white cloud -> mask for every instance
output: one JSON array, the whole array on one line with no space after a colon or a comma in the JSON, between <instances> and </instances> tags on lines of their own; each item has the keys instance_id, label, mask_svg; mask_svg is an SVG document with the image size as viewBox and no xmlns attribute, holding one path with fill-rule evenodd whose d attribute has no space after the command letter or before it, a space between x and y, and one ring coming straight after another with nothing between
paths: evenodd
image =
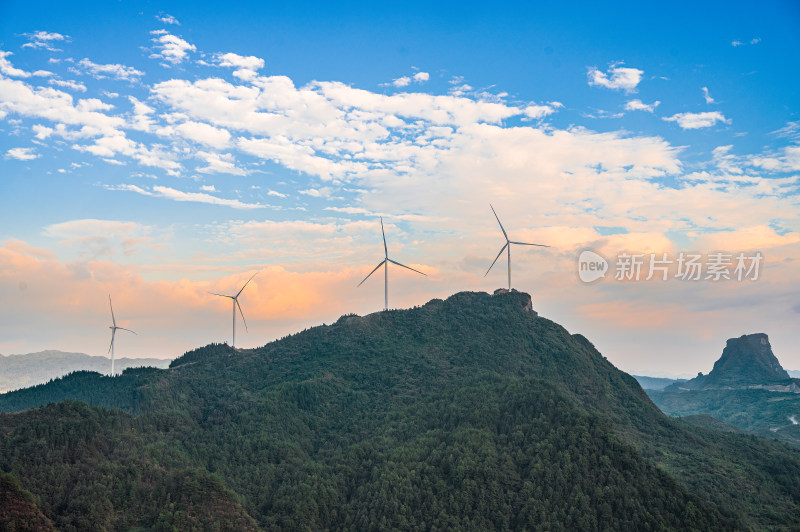
<instances>
[{"instance_id":1,"label":"white cloud","mask_svg":"<svg viewBox=\"0 0 800 532\"><path fill-rule=\"evenodd\" d=\"M771 156L762 156L752 157L750 161L753 165L772 171L787 172L793 172L800 171L800 146L789 146L782 149L782 153Z\"/></svg>"},{"instance_id":2,"label":"white cloud","mask_svg":"<svg viewBox=\"0 0 800 532\"><path fill-rule=\"evenodd\" d=\"M715 99L710 96L709 91L707 87L702 87L702 90L703 94L706 104L711 104L715 103Z\"/></svg>"},{"instance_id":3,"label":"white cloud","mask_svg":"<svg viewBox=\"0 0 800 532\"><path fill-rule=\"evenodd\" d=\"M737 157L730 153L734 145L717 146L712 152L712 160L721 171L731 174L742 174L743 172L742 168L738 165Z\"/></svg>"},{"instance_id":4,"label":"white cloud","mask_svg":"<svg viewBox=\"0 0 800 532\"><path fill-rule=\"evenodd\" d=\"M533 119L539 119L554 113L558 108L562 108L564 106L559 102L549 102L548 104L542 105L538 105L532 104L525 107L523 111L526 116Z\"/></svg>"},{"instance_id":5,"label":"white cloud","mask_svg":"<svg viewBox=\"0 0 800 532\"><path fill-rule=\"evenodd\" d=\"M218 191L216 190L214 185L202 185L199 189L205 192L214 192Z\"/></svg>"},{"instance_id":6,"label":"white cloud","mask_svg":"<svg viewBox=\"0 0 800 532\"><path fill-rule=\"evenodd\" d=\"M39 155L35 153L34 148L13 148L8 150L5 157L22 161L26 161L35 159L39 157Z\"/></svg>"},{"instance_id":7,"label":"white cloud","mask_svg":"<svg viewBox=\"0 0 800 532\"><path fill-rule=\"evenodd\" d=\"M599 86L611 89L622 89L629 93L634 92L642 77L643 71L635 68L624 67L613 65L609 68L607 73L602 72L595 67L589 67L587 77L590 86Z\"/></svg>"},{"instance_id":8,"label":"white cloud","mask_svg":"<svg viewBox=\"0 0 800 532\"><path fill-rule=\"evenodd\" d=\"M134 68L119 64L97 64L86 58L85 58L76 63L91 75L97 79L111 78L125 81L134 82L138 80L145 73Z\"/></svg>"},{"instance_id":9,"label":"white cloud","mask_svg":"<svg viewBox=\"0 0 800 532\"><path fill-rule=\"evenodd\" d=\"M199 172L209 174L218 174L216 173L235 175L247 175L247 171L236 166L235 157L231 154L223 154L200 151L196 153L196 157L206 162L207 166L195 169Z\"/></svg>"},{"instance_id":10,"label":"white cloud","mask_svg":"<svg viewBox=\"0 0 800 532\"><path fill-rule=\"evenodd\" d=\"M221 198L205 193L185 192L173 188L162 186L155 186L150 190L134 185L124 184L122 185L106 185L105 188L109 190L125 191L129 191L148 196L165 198L180 202L192 202L226 206L237 209L247 210L264 208L266 206L255 203L246 203L238 200Z\"/></svg>"},{"instance_id":11,"label":"white cloud","mask_svg":"<svg viewBox=\"0 0 800 532\"><path fill-rule=\"evenodd\" d=\"M185 60L189 52L196 52L196 46L191 44L179 37L165 32L161 30L150 32L156 35L152 40L158 52L151 54L149 58L156 58L165 61L162 65L166 66L179 64Z\"/></svg>"},{"instance_id":12,"label":"white cloud","mask_svg":"<svg viewBox=\"0 0 800 532\"><path fill-rule=\"evenodd\" d=\"M180 25L180 23L174 16L167 14L163 14L165 15L157 15L155 18L165 24L178 25Z\"/></svg>"},{"instance_id":13,"label":"white cloud","mask_svg":"<svg viewBox=\"0 0 800 532\"><path fill-rule=\"evenodd\" d=\"M101 101L101 100L94 98L90 98L86 99L79 99L76 108L79 112L89 113L95 111L106 111L112 109L114 106Z\"/></svg>"},{"instance_id":14,"label":"white cloud","mask_svg":"<svg viewBox=\"0 0 800 532\"><path fill-rule=\"evenodd\" d=\"M76 91L81 92L86 92L87 90L85 84L76 81L68 80L53 79L49 80L49 84L55 85Z\"/></svg>"},{"instance_id":15,"label":"white cloud","mask_svg":"<svg viewBox=\"0 0 800 532\"><path fill-rule=\"evenodd\" d=\"M683 129L699 129L713 126L718 122L726 124L730 124L732 121L719 112L709 112L693 113L689 112L676 114L670 117L662 117L666 121L676 122Z\"/></svg>"},{"instance_id":16,"label":"white cloud","mask_svg":"<svg viewBox=\"0 0 800 532\"><path fill-rule=\"evenodd\" d=\"M31 34L24 34L29 38L29 42L22 45L23 48L45 49L49 51L57 52L62 50L56 48L52 45L56 41L64 41L68 42L70 39L69 37L55 32L37 31Z\"/></svg>"},{"instance_id":17,"label":"white cloud","mask_svg":"<svg viewBox=\"0 0 800 532\"><path fill-rule=\"evenodd\" d=\"M656 107L662 102L656 101L651 104L647 104L643 103L640 99L634 99L626 102L625 107L626 110L639 110L648 112L653 113Z\"/></svg>"},{"instance_id":18,"label":"white cloud","mask_svg":"<svg viewBox=\"0 0 800 532\"><path fill-rule=\"evenodd\" d=\"M398 88L408 87L412 82L420 84L429 80L429 73L425 72L418 72L411 76L403 76L392 81L390 84Z\"/></svg>"},{"instance_id":19,"label":"white cloud","mask_svg":"<svg viewBox=\"0 0 800 532\"><path fill-rule=\"evenodd\" d=\"M733 40L730 44L734 47L738 47L746 45L754 45L759 43L762 39L757 37L747 41Z\"/></svg>"},{"instance_id":20,"label":"white cloud","mask_svg":"<svg viewBox=\"0 0 800 532\"><path fill-rule=\"evenodd\" d=\"M83 256L95 258L103 256L111 257L118 251L122 251L126 256L130 256L137 252L140 245L150 242L153 228L136 222L93 219L80 219L45 226L42 235L60 240L62 245L76 248Z\"/></svg>"},{"instance_id":21,"label":"white cloud","mask_svg":"<svg viewBox=\"0 0 800 532\"><path fill-rule=\"evenodd\" d=\"M329 196L332 191L331 187L323 187L318 189L312 188L304 190L300 190L299 193L305 195L316 198Z\"/></svg>"},{"instance_id":22,"label":"white cloud","mask_svg":"<svg viewBox=\"0 0 800 532\"><path fill-rule=\"evenodd\" d=\"M215 127L206 123L188 120L175 125L167 125L154 129L155 133L161 136L168 137L179 137L217 149L225 149L231 145L231 135L226 129ZM152 125L149 116L154 110L148 107L147 131Z\"/></svg>"},{"instance_id":23,"label":"white cloud","mask_svg":"<svg viewBox=\"0 0 800 532\"><path fill-rule=\"evenodd\" d=\"M257 71L263 68L266 62L262 59L254 56L241 56L234 53L216 54L215 60L220 67L230 67L235 69L233 75L245 81L253 78L257 75Z\"/></svg>"},{"instance_id":24,"label":"white cloud","mask_svg":"<svg viewBox=\"0 0 800 532\"><path fill-rule=\"evenodd\" d=\"M31 73L14 67L7 58L8 56L13 55L11 52L0 50L0 73L4 74L8 76L23 78L28 78L34 76L44 77L51 76L51 72L42 70L38 70Z\"/></svg>"},{"instance_id":25,"label":"white cloud","mask_svg":"<svg viewBox=\"0 0 800 532\"><path fill-rule=\"evenodd\" d=\"M273 196L281 198L285 198L288 196L287 195L273 190L269 190L268 193L269 196Z\"/></svg>"}]
</instances>

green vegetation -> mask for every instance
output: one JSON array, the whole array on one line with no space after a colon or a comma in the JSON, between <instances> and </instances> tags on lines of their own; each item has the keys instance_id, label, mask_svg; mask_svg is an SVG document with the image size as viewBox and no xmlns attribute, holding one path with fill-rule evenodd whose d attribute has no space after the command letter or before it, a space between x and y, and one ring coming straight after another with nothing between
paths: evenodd
<instances>
[{"instance_id":1,"label":"green vegetation","mask_svg":"<svg viewBox=\"0 0 800 532\"><path fill-rule=\"evenodd\" d=\"M14 475L0 472L0 530L12 532L45 531L54 530L51 522L42 513L35 503L33 495L22 488Z\"/></svg>"},{"instance_id":2,"label":"green vegetation","mask_svg":"<svg viewBox=\"0 0 800 532\"><path fill-rule=\"evenodd\" d=\"M706 414L748 432L764 437L776 439L800 446L800 427L792 422L792 417L800 423L800 394L788 392L776 392L763 389L709 389L674 392L660 391L648 391L651 398L668 416L688 416L698 414Z\"/></svg>"},{"instance_id":3,"label":"green vegetation","mask_svg":"<svg viewBox=\"0 0 800 532\"><path fill-rule=\"evenodd\" d=\"M461 293L414 309L340 318L334 325L317 327L253 350L238 351L216 344L187 353L165 370L130 370L113 379L90 373L74 374L47 385L0 396L0 411L17 411L70 399L93 404L66 402L0 417L0 470L13 474L58 529L218 528L377 530L388 528L494 530L529 528L545 530L792 529L800 512L800 451L758 438L706 429L664 417L631 377L615 369L585 338L524 310L530 298L524 294Z\"/></svg>"}]
</instances>

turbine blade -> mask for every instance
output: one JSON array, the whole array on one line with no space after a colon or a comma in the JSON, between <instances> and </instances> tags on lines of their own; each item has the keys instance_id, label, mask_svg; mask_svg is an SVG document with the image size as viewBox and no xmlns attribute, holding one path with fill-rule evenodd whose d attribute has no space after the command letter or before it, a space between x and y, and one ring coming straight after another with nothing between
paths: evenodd
<instances>
[{"instance_id":1,"label":"turbine blade","mask_svg":"<svg viewBox=\"0 0 800 532\"><path fill-rule=\"evenodd\" d=\"M520 242L512 241L510 241L511 244L524 245L534 246L545 247L552 247L548 245L537 244Z\"/></svg>"},{"instance_id":2,"label":"turbine blade","mask_svg":"<svg viewBox=\"0 0 800 532\"><path fill-rule=\"evenodd\" d=\"M507 242L501 249L497 256L494 260L485 274L484 277L487 275L502 254L505 250L509 243Z\"/></svg>"},{"instance_id":3,"label":"turbine blade","mask_svg":"<svg viewBox=\"0 0 800 532\"><path fill-rule=\"evenodd\" d=\"M112 336L109 348L107 352L108 355L110 353L113 346L114 341L115 331L117 329L112 329Z\"/></svg>"},{"instance_id":4,"label":"turbine blade","mask_svg":"<svg viewBox=\"0 0 800 532\"><path fill-rule=\"evenodd\" d=\"M379 219L381 220L381 224L382 234L385 252L385 258L388 259L388 250L386 242L385 235L384 227L382 221L382 217Z\"/></svg>"},{"instance_id":5,"label":"turbine blade","mask_svg":"<svg viewBox=\"0 0 800 532\"><path fill-rule=\"evenodd\" d=\"M247 332L249 332L247 326L245 318L243 314L243 312L240 305L238 301L238 299L234 299L235 302L240 311L240 314L241 316Z\"/></svg>"},{"instance_id":6,"label":"turbine blade","mask_svg":"<svg viewBox=\"0 0 800 532\"><path fill-rule=\"evenodd\" d=\"M223 297L225 297L233 299L235 297L233 296L222 294L210 292L208 292L209 294L218 296Z\"/></svg>"},{"instance_id":7,"label":"turbine blade","mask_svg":"<svg viewBox=\"0 0 800 532\"><path fill-rule=\"evenodd\" d=\"M120 327L117 327L117 329L124 330L132 333L138 335L136 332L129 329L124 328Z\"/></svg>"},{"instance_id":8,"label":"turbine blade","mask_svg":"<svg viewBox=\"0 0 800 532\"><path fill-rule=\"evenodd\" d=\"M382 261L356 286L360 287L377 269L378 269L385 263L387 259L384 259L386 260Z\"/></svg>"},{"instance_id":9,"label":"turbine blade","mask_svg":"<svg viewBox=\"0 0 800 532\"><path fill-rule=\"evenodd\" d=\"M116 325L115 319L113 311L113 306L111 302L111 297L109 293L109 301L112 317L112 322L115 327Z\"/></svg>"},{"instance_id":10,"label":"turbine blade","mask_svg":"<svg viewBox=\"0 0 800 532\"><path fill-rule=\"evenodd\" d=\"M245 284L236 295L235 298L239 298L238 297L249 283L257 274L259 272L256 272Z\"/></svg>"},{"instance_id":11,"label":"turbine blade","mask_svg":"<svg viewBox=\"0 0 800 532\"><path fill-rule=\"evenodd\" d=\"M428 275L420 271L405 265L395 261L391 259L386 259L390 262L394 264L405 268L421 274L426 276Z\"/></svg>"},{"instance_id":12,"label":"turbine blade","mask_svg":"<svg viewBox=\"0 0 800 532\"><path fill-rule=\"evenodd\" d=\"M505 230L500 221L498 216L493 208L493 207L490 203L490 207L496 218L507 241L508 243L509 239L508 236Z\"/></svg>"}]
</instances>

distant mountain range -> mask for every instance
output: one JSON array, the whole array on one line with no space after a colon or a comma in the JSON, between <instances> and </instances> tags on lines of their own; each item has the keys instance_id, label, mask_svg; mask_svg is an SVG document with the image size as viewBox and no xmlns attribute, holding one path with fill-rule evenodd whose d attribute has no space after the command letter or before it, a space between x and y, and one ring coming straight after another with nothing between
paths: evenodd
<instances>
[{"instance_id":1,"label":"distant mountain range","mask_svg":"<svg viewBox=\"0 0 800 532\"><path fill-rule=\"evenodd\" d=\"M0 393L41 384L76 371L93 371L107 375L110 371L110 358L99 356L92 356L81 353L64 352L55 350L48 350L35 353L4 356L0 354ZM116 358L115 363L116 369L120 372L128 368L148 366L147 367L167 368L171 360L150 358Z\"/></svg>"},{"instance_id":2,"label":"distant mountain range","mask_svg":"<svg viewBox=\"0 0 800 532\"><path fill-rule=\"evenodd\" d=\"M722 354L708 375L699 374L696 378L687 381L672 383L660 390L643 386L655 404L670 416L692 416L705 414L743 430L762 436L781 440L800 446L800 379L795 379L784 369L772 351L768 336L762 332L728 340Z\"/></svg>"},{"instance_id":3,"label":"distant mountain range","mask_svg":"<svg viewBox=\"0 0 800 532\"><path fill-rule=\"evenodd\" d=\"M632 375L644 390L661 390L670 385L676 383L686 382L686 379L675 379L671 378L655 377Z\"/></svg>"},{"instance_id":4,"label":"distant mountain range","mask_svg":"<svg viewBox=\"0 0 800 532\"><path fill-rule=\"evenodd\" d=\"M614 367L588 339L532 312L530 295L515 293L461 293L411 309L343 316L333 324L315 327L255 349L235 349L217 343L191 351L171 363L169 369L129 369L116 378L80 371L49 383L0 395L0 482L9 488L18 529L101 530L673 530L795 530L800 509L800 449L743 434L704 415L677 421L659 411L632 377Z\"/></svg>"}]
</instances>

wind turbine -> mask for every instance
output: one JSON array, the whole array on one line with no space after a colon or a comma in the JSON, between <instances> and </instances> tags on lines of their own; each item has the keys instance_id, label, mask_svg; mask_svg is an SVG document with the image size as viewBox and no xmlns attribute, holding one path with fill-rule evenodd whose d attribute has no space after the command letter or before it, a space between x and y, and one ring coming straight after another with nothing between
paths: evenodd
<instances>
[{"instance_id":1,"label":"wind turbine","mask_svg":"<svg viewBox=\"0 0 800 532\"><path fill-rule=\"evenodd\" d=\"M245 284L239 291L235 296L209 292L210 294L215 295L222 297L231 298L233 305L233 313L232 317L233 329L232 342L231 346L235 348L236 315L235 312L238 305L239 309L247 332L247 327L245 319L240 305L238 299L244 289L249 283L258 273L257 271Z\"/></svg>"},{"instance_id":2,"label":"wind turbine","mask_svg":"<svg viewBox=\"0 0 800 532\"><path fill-rule=\"evenodd\" d=\"M111 356L111 376L115 376L115 371L114 364L115 360L114 355L114 344L115 334L117 330L122 330L138 334L133 331L116 325L115 317L113 311L113 306L111 302L111 297L109 293L109 302L111 311L112 319L112 326L109 327L112 331L111 341L109 349Z\"/></svg>"},{"instance_id":3,"label":"wind turbine","mask_svg":"<svg viewBox=\"0 0 800 532\"><path fill-rule=\"evenodd\" d=\"M492 205L490 203L490 207L496 218L506 240L505 246L503 246L484 276L486 276L497 261L504 250L507 250L508 274L508 289L511 290L511 263L510 254L511 244L544 247L551 247L547 245L527 243L515 241L510 241L510 240Z\"/></svg>"},{"instance_id":4,"label":"wind turbine","mask_svg":"<svg viewBox=\"0 0 800 532\"><path fill-rule=\"evenodd\" d=\"M384 260L380 263L359 283L359 287L376 271L383 265L385 269L385 306L384 310L388 310L388 263L390 262L394 264L405 268L420 274L425 275L424 273L388 258L388 250L386 242L384 229L381 216L381 227L383 239L385 254Z\"/></svg>"}]
</instances>

